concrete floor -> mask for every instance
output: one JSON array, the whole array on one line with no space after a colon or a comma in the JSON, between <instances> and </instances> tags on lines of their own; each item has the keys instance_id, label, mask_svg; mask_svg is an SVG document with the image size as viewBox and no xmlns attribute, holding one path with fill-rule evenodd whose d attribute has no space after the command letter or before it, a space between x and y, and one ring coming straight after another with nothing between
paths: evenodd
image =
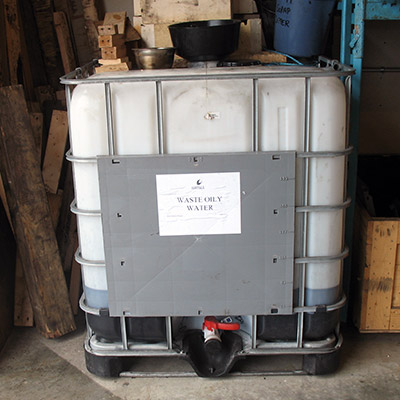
<instances>
[{"instance_id":1,"label":"concrete floor","mask_svg":"<svg viewBox=\"0 0 400 400\"><path fill-rule=\"evenodd\" d=\"M359 334L354 329L344 328L344 343L340 368L335 374L327 376L301 376L297 375L245 377L231 377L215 379L195 378L99 378L90 374L85 367L84 354L82 345L85 333L84 324L80 324L78 331L58 340L47 340L40 336L33 328L15 329L0 357L0 400L28 399L33 400L83 399L87 400L132 399L148 400L175 399L195 400L246 399L325 400L349 400L400 399L400 334ZM167 370L171 367L169 359L163 366ZM260 363L269 363L269 359L263 358ZM159 360L152 360L153 366Z\"/></svg>"}]
</instances>

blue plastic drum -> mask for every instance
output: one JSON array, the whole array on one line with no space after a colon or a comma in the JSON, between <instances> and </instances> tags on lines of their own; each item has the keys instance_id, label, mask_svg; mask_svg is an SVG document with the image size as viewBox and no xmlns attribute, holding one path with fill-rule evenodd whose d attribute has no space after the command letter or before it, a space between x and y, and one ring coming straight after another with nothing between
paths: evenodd
<instances>
[{"instance_id":1,"label":"blue plastic drum","mask_svg":"<svg viewBox=\"0 0 400 400\"><path fill-rule=\"evenodd\" d=\"M337 0L277 0L276 7L274 38L274 46L275 50L295 56L302 57L311 57L323 54L327 39L330 19Z\"/></svg>"}]
</instances>

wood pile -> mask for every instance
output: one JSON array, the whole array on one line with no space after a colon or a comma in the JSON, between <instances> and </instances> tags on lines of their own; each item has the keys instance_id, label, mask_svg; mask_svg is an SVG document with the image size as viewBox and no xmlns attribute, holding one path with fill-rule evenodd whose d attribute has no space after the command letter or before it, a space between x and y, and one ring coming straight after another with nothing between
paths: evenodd
<instances>
[{"instance_id":1,"label":"wood pile","mask_svg":"<svg viewBox=\"0 0 400 400\"><path fill-rule=\"evenodd\" d=\"M125 43L125 38L126 12L121 12L119 13L106 13L103 24L98 26L98 31L99 35L98 40L98 45L101 51L101 58L98 62L102 65L96 68L96 73L119 71L125 71L130 69L131 65L127 56L127 49Z\"/></svg>"},{"instance_id":2,"label":"wood pile","mask_svg":"<svg viewBox=\"0 0 400 400\"><path fill-rule=\"evenodd\" d=\"M94 0L0 0L0 174L0 196L13 232L18 251L15 274L14 324L18 326L35 326L43 335L50 338L61 336L76 329L73 313L77 313L81 288L79 266L74 260L74 253L77 247L76 222L74 215L68 210L73 197L73 190L71 166L65 160L68 138L68 121L65 103L65 94L58 78L100 56L97 28L99 19ZM11 321L1 318L0 326L6 326ZM2 304L12 310L13 304Z\"/></svg>"}]
</instances>

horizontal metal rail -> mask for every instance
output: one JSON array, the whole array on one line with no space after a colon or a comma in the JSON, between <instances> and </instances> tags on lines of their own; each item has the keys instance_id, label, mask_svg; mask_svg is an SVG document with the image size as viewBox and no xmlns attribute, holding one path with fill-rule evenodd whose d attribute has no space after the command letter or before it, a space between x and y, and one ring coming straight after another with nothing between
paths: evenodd
<instances>
[{"instance_id":1,"label":"horizontal metal rail","mask_svg":"<svg viewBox=\"0 0 400 400\"><path fill-rule=\"evenodd\" d=\"M322 305L310 306L294 307L293 310L294 313L299 313L304 312L308 313L325 312L330 312L338 310L344 307L347 301L347 297L343 294L342 298L336 303L331 305Z\"/></svg>"},{"instance_id":2,"label":"horizontal metal rail","mask_svg":"<svg viewBox=\"0 0 400 400\"><path fill-rule=\"evenodd\" d=\"M301 206L297 206L295 207L295 211L296 213L309 212L320 212L333 211L345 209L349 207L351 203L351 198L347 198L346 201L341 204L335 205L317 205Z\"/></svg>"},{"instance_id":3,"label":"horizontal metal rail","mask_svg":"<svg viewBox=\"0 0 400 400\"><path fill-rule=\"evenodd\" d=\"M343 150L333 151L318 151L298 152L296 153L296 157L301 158L330 158L337 157L346 156L352 153L353 149L353 146L349 146Z\"/></svg>"},{"instance_id":4,"label":"horizontal metal rail","mask_svg":"<svg viewBox=\"0 0 400 400\"><path fill-rule=\"evenodd\" d=\"M88 260L83 258L81 255L81 250L82 249L78 248L75 253L75 259L79 264L84 265L98 267L105 267L105 261Z\"/></svg>"},{"instance_id":5,"label":"horizontal metal rail","mask_svg":"<svg viewBox=\"0 0 400 400\"><path fill-rule=\"evenodd\" d=\"M296 347L287 347L287 342L282 342L282 347L262 348L243 350L238 354L243 355L265 356L270 355L294 355L317 354L329 354L335 352L342 346L343 339L341 334L329 347L326 341L318 341L315 343L304 341L304 347L300 348ZM109 350L97 349L90 345L93 336L85 341L85 350L96 356L119 357L179 357L184 354L181 350L173 349L145 350L128 349L124 350L122 347L122 342L119 346L121 349L118 349L116 343L102 343L103 348L109 347ZM297 342L291 342L295 345Z\"/></svg>"},{"instance_id":6,"label":"horizontal metal rail","mask_svg":"<svg viewBox=\"0 0 400 400\"><path fill-rule=\"evenodd\" d=\"M140 82L163 81L180 81L242 79L262 79L287 78L337 77L348 76L355 74L354 68L337 63L333 66L321 67L297 66L291 67L286 65L284 69L278 66L258 67L252 67L252 72L249 72L249 68L243 69L237 67L231 68L213 68L211 73L209 69L177 69L165 70L164 73L158 74L154 71L142 71L140 70L121 73L110 74L105 78L103 74L93 75L88 79L88 75L93 71L93 67L97 64L97 60L94 61L65 75L60 78L60 82L65 85L90 84L100 84L123 82Z\"/></svg>"},{"instance_id":7,"label":"horizontal metal rail","mask_svg":"<svg viewBox=\"0 0 400 400\"><path fill-rule=\"evenodd\" d=\"M348 256L349 254L349 249L350 248L346 247L345 248L340 254L329 256L312 256L297 258L294 259L295 264L299 264L318 263L334 262L337 261L342 260Z\"/></svg>"},{"instance_id":8,"label":"horizontal metal rail","mask_svg":"<svg viewBox=\"0 0 400 400\"><path fill-rule=\"evenodd\" d=\"M77 207L76 199L74 199L70 205L70 210L73 214L77 215L88 216L100 216L102 215L101 210L84 210Z\"/></svg>"},{"instance_id":9,"label":"horizontal metal rail","mask_svg":"<svg viewBox=\"0 0 400 400\"><path fill-rule=\"evenodd\" d=\"M296 152L296 158L331 158L345 156L349 155L353 151L353 147L351 146L341 151L330 151L300 152ZM70 149L66 154L66 159L71 162L76 163L96 163L98 158L105 157L111 157L105 154L103 155L92 156L88 157L74 156ZM239 152L231 153L223 152L219 154L228 155L230 154L235 155L239 155L255 153L259 154L266 153L274 153L275 151L278 153L282 152L291 151L295 152L295 150L266 150L268 151L250 152ZM115 156L115 158L122 159L132 157L152 157L157 156L166 157L164 156L173 157L174 154L155 154L137 155L133 154L131 155L123 155ZM218 153L200 153L205 156L210 155L216 156L214 155ZM176 154L179 158L183 154ZM188 156L193 153L187 153Z\"/></svg>"}]
</instances>

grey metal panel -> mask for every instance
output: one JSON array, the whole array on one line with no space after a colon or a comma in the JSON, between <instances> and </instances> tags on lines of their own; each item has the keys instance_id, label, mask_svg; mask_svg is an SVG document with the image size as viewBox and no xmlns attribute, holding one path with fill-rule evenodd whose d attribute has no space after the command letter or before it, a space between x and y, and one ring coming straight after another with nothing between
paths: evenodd
<instances>
[{"instance_id":1,"label":"grey metal panel","mask_svg":"<svg viewBox=\"0 0 400 400\"><path fill-rule=\"evenodd\" d=\"M209 154L199 156L200 162L194 162L194 157L189 155L129 156L99 157L98 161L110 314L114 316L128 315L146 316L240 315L277 313L282 314L292 314L293 286L295 166L295 152L266 152L260 153ZM241 189L241 234L174 236L160 236L158 232L158 216L156 182L156 174L219 173L240 171Z\"/></svg>"}]
</instances>

